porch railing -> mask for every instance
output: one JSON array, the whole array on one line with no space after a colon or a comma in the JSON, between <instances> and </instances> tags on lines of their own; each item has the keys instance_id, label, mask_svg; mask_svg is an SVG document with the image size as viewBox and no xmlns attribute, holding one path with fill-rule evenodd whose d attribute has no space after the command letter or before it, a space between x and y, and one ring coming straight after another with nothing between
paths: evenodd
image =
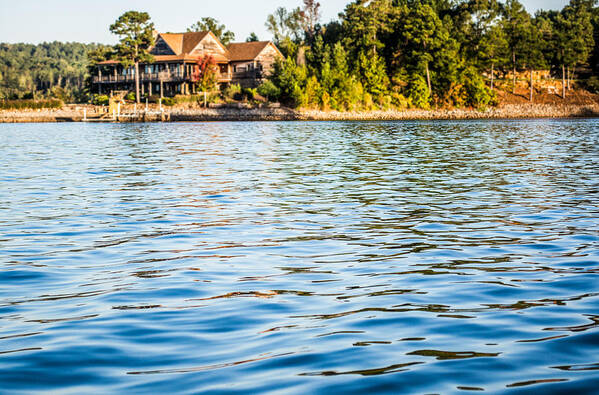
<instances>
[{"instance_id":1,"label":"porch railing","mask_svg":"<svg viewBox=\"0 0 599 395\"><path fill-rule=\"evenodd\" d=\"M161 71L163 72L151 73L140 73L140 82L176 82L191 81L191 75L179 72ZM240 79L260 79L264 78L263 72L256 70L250 70L250 71L219 73L216 79L220 82L227 82ZM135 75L131 74L125 75L119 75L110 74L112 75L93 76L93 83L131 83L135 82Z\"/></svg>"},{"instance_id":2,"label":"porch railing","mask_svg":"<svg viewBox=\"0 0 599 395\"><path fill-rule=\"evenodd\" d=\"M190 78L183 73L179 72L161 71L163 72L151 73L140 73L140 81L144 82L153 81L157 82L162 81L166 82L179 81L183 81ZM93 81L95 83L112 83L131 82L135 82L135 75L131 74L126 75L110 75L94 76Z\"/></svg>"}]
</instances>

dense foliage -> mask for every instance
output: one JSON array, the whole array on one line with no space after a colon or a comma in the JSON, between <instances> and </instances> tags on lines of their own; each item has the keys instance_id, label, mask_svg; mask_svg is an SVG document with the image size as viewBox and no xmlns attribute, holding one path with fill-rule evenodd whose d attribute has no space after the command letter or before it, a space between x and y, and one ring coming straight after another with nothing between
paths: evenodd
<instances>
[{"instance_id":1,"label":"dense foliage","mask_svg":"<svg viewBox=\"0 0 599 395\"><path fill-rule=\"evenodd\" d=\"M100 47L96 44L67 43L53 42L36 45L30 44L0 44L0 99L36 99L50 97L55 97L66 102L87 100L86 90L88 74L88 60L87 53Z\"/></svg>"},{"instance_id":2,"label":"dense foliage","mask_svg":"<svg viewBox=\"0 0 599 395\"><path fill-rule=\"evenodd\" d=\"M210 31L220 40L223 45L227 45L235 39L235 34L231 31L227 30L226 26L215 19L210 17L205 17L193 24L187 31L189 32L193 32Z\"/></svg>"},{"instance_id":3,"label":"dense foliage","mask_svg":"<svg viewBox=\"0 0 599 395\"><path fill-rule=\"evenodd\" d=\"M13 109L17 110L28 109L40 109L53 108L55 109L63 107L64 103L58 99L37 100L28 100L0 100L0 110L9 110Z\"/></svg>"},{"instance_id":4,"label":"dense foliage","mask_svg":"<svg viewBox=\"0 0 599 395\"><path fill-rule=\"evenodd\" d=\"M277 93L281 101L295 106L342 110L398 107L463 106L484 107L495 103L494 80L499 71L504 77L511 71L515 92L517 71L531 74L533 70L548 69L568 80L577 67L580 72L596 66L599 55L594 37L598 35L599 15L595 0L573 0L561 11L539 12L532 17L518 0L508 0L504 3L493 0L355 0L346 7L339 20L324 25L316 23L319 5L312 0L303 0L303 6L292 10L280 8L267 18L266 25L287 59L277 64L266 91ZM530 84L531 101L534 84Z\"/></svg>"}]
</instances>

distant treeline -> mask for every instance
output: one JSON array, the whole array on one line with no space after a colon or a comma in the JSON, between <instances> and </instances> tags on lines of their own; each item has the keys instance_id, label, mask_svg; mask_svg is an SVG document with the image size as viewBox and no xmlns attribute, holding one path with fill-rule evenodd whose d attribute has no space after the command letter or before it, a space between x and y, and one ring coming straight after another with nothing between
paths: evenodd
<instances>
[{"instance_id":1,"label":"distant treeline","mask_svg":"<svg viewBox=\"0 0 599 395\"><path fill-rule=\"evenodd\" d=\"M30 44L14 44L0 43L0 99L39 99L51 97L59 99L66 102L87 100L86 90L88 85L86 81L89 77L87 52L98 48L99 44L92 44L51 42L36 45Z\"/></svg>"},{"instance_id":2,"label":"distant treeline","mask_svg":"<svg viewBox=\"0 0 599 395\"><path fill-rule=\"evenodd\" d=\"M281 8L268 17L267 25L279 47L288 58L278 66L270 83L259 90L295 106L328 108L346 110L377 107L482 106L491 105L496 101L491 81L494 76L507 76L515 71L531 75L533 70L551 70L555 77L570 81L573 75L584 76L589 85L597 85L597 78L588 79L597 69L598 58L599 11L594 0L573 0L560 11L539 11L533 16L516 0L501 2L493 0L358 0L348 4L338 20L325 24L319 24L319 3L313 0L303 0L303 7L289 10ZM501 84L504 89L513 90L516 80Z\"/></svg>"}]
</instances>

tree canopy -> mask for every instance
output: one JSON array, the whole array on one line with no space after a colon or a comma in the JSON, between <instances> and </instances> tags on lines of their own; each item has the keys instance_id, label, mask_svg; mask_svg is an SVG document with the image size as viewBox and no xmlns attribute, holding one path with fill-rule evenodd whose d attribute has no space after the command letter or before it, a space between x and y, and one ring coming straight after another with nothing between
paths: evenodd
<instances>
[{"instance_id":1,"label":"tree canopy","mask_svg":"<svg viewBox=\"0 0 599 395\"><path fill-rule=\"evenodd\" d=\"M221 41L223 45L227 45L235 39L235 34L231 31L227 30L226 26L222 24L217 20L211 17L205 17L195 23L189 28L188 27L188 32L210 31Z\"/></svg>"},{"instance_id":2,"label":"tree canopy","mask_svg":"<svg viewBox=\"0 0 599 395\"><path fill-rule=\"evenodd\" d=\"M140 101L140 94L139 63L146 62L153 62L153 57L149 52L154 43L154 24L151 22L149 14L144 12L128 11L119 17L110 27L110 31L119 37L120 41L116 48L116 55L124 66L135 66L136 94L136 99L139 104Z\"/></svg>"},{"instance_id":3,"label":"tree canopy","mask_svg":"<svg viewBox=\"0 0 599 395\"><path fill-rule=\"evenodd\" d=\"M540 12L532 16L518 0L372 0L354 0L347 5L339 20L324 24L317 23L310 29L303 19L314 2L304 1L302 6L290 10L279 8L267 18L267 27L287 58L278 65L272 79L284 102L302 106L341 109L378 107L485 106L495 103L495 79L502 75L504 88L511 88L515 93L520 71L530 75L530 98L534 90L533 71L543 69L560 76L559 68L563 65L589 73L591 69L597 70L599 26L599 13L595 0L572 0L562 11ZM349 103L341 87L353 95ZM345 62L334 61L340 54L345 54ZM507 87L505 79L509 74L513 80Z\"/></svg>"}]
</instances>

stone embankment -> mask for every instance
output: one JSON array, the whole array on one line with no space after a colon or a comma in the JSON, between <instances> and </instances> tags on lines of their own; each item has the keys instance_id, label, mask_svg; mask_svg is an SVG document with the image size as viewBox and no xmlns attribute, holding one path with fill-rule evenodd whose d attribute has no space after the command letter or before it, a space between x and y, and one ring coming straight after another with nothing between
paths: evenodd
<instances>
[{"instance_id":1,"label":"stone embankment","mask_svg":"<svg viewBox=\"0 0 599 395\"><path fill-rule=\"evenodd\" d=\"M506 119L599 117L599 104L576 105L518 104L509 104L484 110L464 109L454 109L387 111L346 112L307 110L294 110L286 108L220 108L198 109L176 109L165 111L168 116L150 118L146 120L153 121L163 119L175 122L196 121L286 121L301 120L306 121L365 120L453 120L476 119ZM23 122L75 122L82 121L84 117L83 107L56 110L0 111L0 123ZM109 118L100 118L101 111L86 106L85 110L88 119L99 121L114 121ZM119 121L132 121L122 116ZM136 117L135 121L144 120Z\"/></svg>"}]
</instances>

